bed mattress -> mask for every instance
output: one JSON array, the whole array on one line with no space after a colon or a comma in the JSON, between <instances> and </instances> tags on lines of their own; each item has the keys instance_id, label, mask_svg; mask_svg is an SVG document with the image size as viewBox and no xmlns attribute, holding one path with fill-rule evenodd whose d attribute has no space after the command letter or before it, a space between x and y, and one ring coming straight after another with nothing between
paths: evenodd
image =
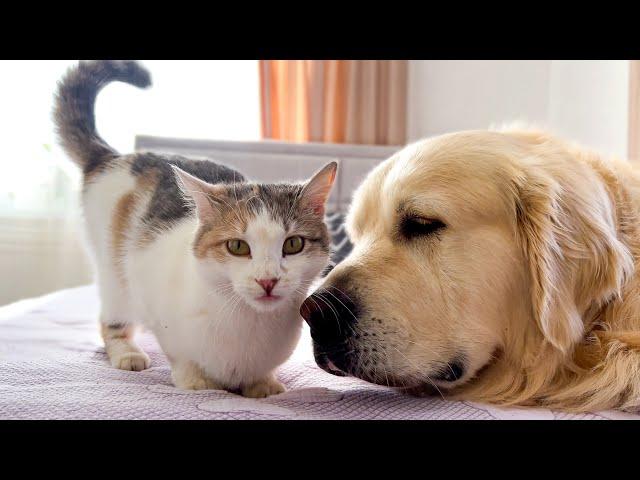
<instances>
[{"instance_id":1,"label":"bed mattress","mask_svg":"<svg viewBox=\"0 0 640 480\"><path fill-rule=\"evenodd\" d=\"M357 379L336 377L319 369L313 360L309 335L306 325L300 344L291 358L279 369L278 376L288 389L286 393L259 400L249 399L223 391L181 391L171 385L169 364L150 333L142 333L141 343L152 359L152 367L142 372L118 371L109 365L97 328L99 302L95 285L61 291L0 308L0 419L323 419L639 419L640 415L616 411L597 412L575 415L536 408L498 408L478 403L450 401L437 396L428 398L415 398L381 386L372 385Z\"/></svg>"}]
</instances>

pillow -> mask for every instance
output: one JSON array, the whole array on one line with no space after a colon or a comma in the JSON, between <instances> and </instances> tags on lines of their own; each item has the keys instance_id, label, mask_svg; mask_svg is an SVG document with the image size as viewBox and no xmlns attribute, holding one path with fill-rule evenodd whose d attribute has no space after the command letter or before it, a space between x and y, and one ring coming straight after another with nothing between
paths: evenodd
<instances>
[{"instance_id":1,"label":"pillow","mask_svg":"<svg viewBox=\"0 0 640 480\"><path fill-rule=\"evenodd\" d=\"M346 258L351 251L353 246L348 237L344 225L344 214L338 211L327 213L325 220L327 223L329 232L331 239L331 244L330 263L325 269L322 274L323 277L327 275L333 268L345 258Z\"/></svg>"}]
</instances>

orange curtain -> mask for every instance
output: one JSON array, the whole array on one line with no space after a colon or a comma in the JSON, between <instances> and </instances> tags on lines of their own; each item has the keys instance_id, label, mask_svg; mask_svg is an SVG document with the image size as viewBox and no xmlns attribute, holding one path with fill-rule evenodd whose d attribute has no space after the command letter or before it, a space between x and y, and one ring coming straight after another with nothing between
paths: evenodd
<instances>
[{"instance_id":1,"label":"orange curtain","mask_svg":"<svg viewBox=\"0 0 640 480\"><path fill-rule=\"evenodd\" d=\"M407 61L376 60L372 61L340 60L267 60L260 62L260 70L263 138L300 142L319 142L365 144L400 145L406 143L407 81Z\"/></svg>"}]
</instances>

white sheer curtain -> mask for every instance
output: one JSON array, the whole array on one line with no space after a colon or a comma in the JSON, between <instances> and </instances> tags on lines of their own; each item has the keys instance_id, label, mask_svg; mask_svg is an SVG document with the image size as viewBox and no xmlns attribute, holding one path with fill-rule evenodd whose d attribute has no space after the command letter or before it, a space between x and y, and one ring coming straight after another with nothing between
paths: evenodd
<instances>
[{"instance_id":1,"label":"white sheer curtain","mask_svg":"<svg viewBox=\"0 0 640 480\"><path fill-rule=\"evenodd\" d=\"M75 61L69 60L50 61L0 61L0 211L0 305L22 298L89 282L91 278L89 266L81 246L80 234L79 187L80 173L58 147L54 136L51 114L53 95L57 81ZM259 139L260 131L258 61L142 61L151 71L155 83L149 91L141 91L123 84L113 84L107 87L98 98L96 109L97 125L102 136L113 146L123 152L132 151L136 134L178 137L248 140Z\"/></svg>"}]
</instances>

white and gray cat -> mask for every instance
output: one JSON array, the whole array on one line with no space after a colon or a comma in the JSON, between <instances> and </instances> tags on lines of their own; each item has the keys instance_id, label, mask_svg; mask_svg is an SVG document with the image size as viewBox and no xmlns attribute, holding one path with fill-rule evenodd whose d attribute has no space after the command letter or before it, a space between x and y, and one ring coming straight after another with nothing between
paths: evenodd
<instances>
[{"instance_id":1,"label":"white and gray cat","mask_svg":"<svg viewBox=\"0 0 640 480\"><path fill-rule=\"evenodd\" d=\"M83 170L82 202L101 300L101 329L110 363L116 368L139 371L149 367L150 359L134 341L135 326L145 326L153 332L171 364L174 385L184 389L228 389L250 397L261 397L285 391L273 372L291 355L301 332L300 306L312 281L328 263L330 240L324 220L325 203L336 175L337 163L328 164L305 183L266 184L247 182L240 173L216 163L150 153L119 154L102 140L95 130L94 105L97 92L110 81L121 81L143 88L151 84L149 73L135 61L92 61L73 66L59 84L54 115L60 140L67 153Z\"/></svg>"}]
</instances>

